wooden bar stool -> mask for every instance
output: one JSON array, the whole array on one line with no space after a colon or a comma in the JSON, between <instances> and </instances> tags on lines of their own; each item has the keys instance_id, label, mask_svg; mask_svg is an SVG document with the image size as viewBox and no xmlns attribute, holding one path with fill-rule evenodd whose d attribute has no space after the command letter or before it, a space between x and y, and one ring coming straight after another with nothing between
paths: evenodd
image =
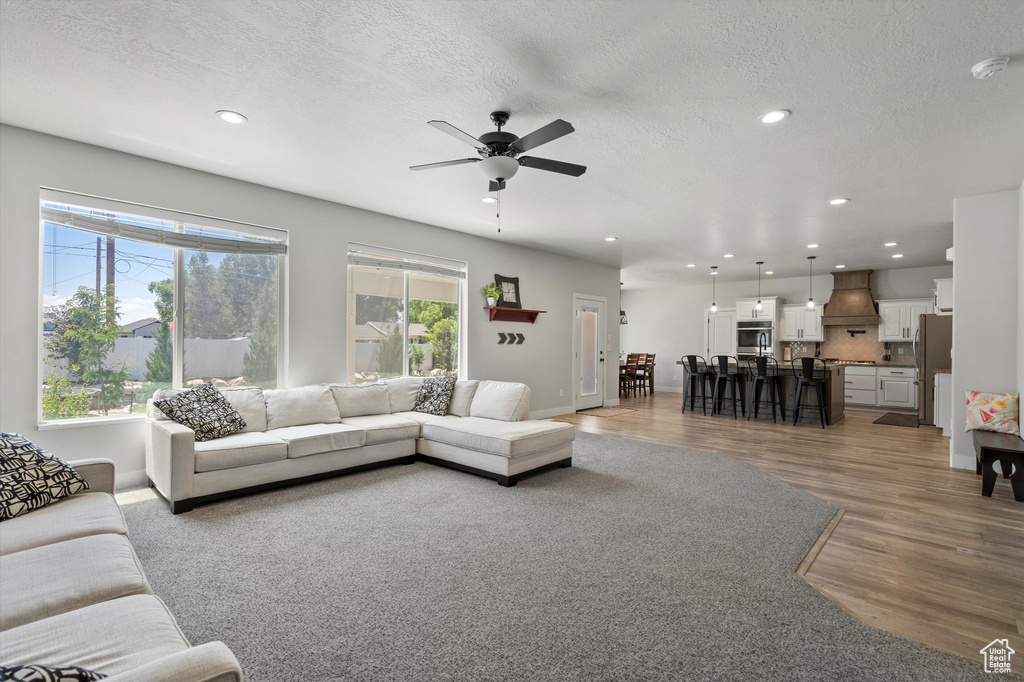
<instances>
[{"instance_id":1,"label":"wooden bar stool","mask_svg":"<svg viewBox=\"0 0 1024 682\"><path fill-rule=\"evenodd\" d=\"M778 363L770 356L755 356L748 359L748 367L752 377L752 386L750 396L750 406L747 412L748 422L752 416L756 419L758 415L758 410L760 403L760 393L762 386L767 386L771 402L773 423L777 423L776 416L776 401L781 411L781 417L785 421L784 393Z\"/></svg>"},{"instance_id":2,"label":"wooden bar stool","mask_svg":"<svg viewBox=\"0 0 1024 682\"><path fill-rule=\"evenodd\" d=\"M683 357L685 372L683 402L681 412L685 412L687 400L689 397L691 412L694 411L694 402L699 384L703 414L707 414L706 408L707 394L706 389L710 384L714 375L703 357L698 355L687 355Z\"/></svg>"},{"instance_id":3,"label":"wooden bar stool","mask_svg":"<svg viewBox=\"0 0 1024 682\"><path fill-rule=\"evenodd\" d=\"M722 403L726 400L731 400L733 407L733 416L737 419L736 403L739 399L741 409L740 414L746 415L744 391L744 378L737 359L733 356L722 355L712 357L712 365L716 371L714 379L713 404L712 415L722 412ZM725 390L728 386L731 390L731 397L726 399Z\"/></svg>"},{"instance_id":4,"label":"wooden bar stool","mask_svg":"<svg viewBox=\"0 0 1024 682\"><path fill-rule=\"evenodd\" d=\"M805 357L792 360L792 366L794 374L798 379L793 411L793 426L798 423L803 390L805 386L813 387L817 398L819 415L821 426L824 430L826 424L825 405L825 389L824 385L826 370L824 362L817 358L811 357Z\"/></svg>"}]
</instances>

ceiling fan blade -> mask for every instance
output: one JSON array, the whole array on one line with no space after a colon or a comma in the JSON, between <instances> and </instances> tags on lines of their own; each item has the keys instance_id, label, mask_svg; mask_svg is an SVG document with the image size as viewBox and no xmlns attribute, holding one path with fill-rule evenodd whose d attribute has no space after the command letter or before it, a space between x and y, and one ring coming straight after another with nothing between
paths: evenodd
<instances>
[{"instance_id":1,"label":"ceiling fan blade","mask_svg":"<svg viewBox=\"0 0 1024 682\"><path fill-rule=\"evenodd\" d=\"M413 166L410 167L411 170L422 170L471 163L479 162L482 159L476 158L471 158L467 159L459 159L450 161L433 163Z\"/></svg>"},{"instance_id":2,"label":"ceiling fan blade","mask_svg":"<svg viewBox=\"0 0 1024 682\"><path fill-rule=\"evenodd\" d=\"M517 159L520 165L524 166L578 177L585 173L588 168L585 166L536 157L523 156Z\"/></svg>"},{"instance_id":3,"label":"ceiling fan blade","mask_svg":"<svg viewBox=\"0 0 1024 682\"><path fill-rule=\"evenodd\" d=\"M427 124L458 139L476 148L484 146L476 138L444 121L436 120L430 120Z\"/></svg>"},{"instance_id":4,"label":"ceiling fan blade","mask_svg":"<svg viewBox=\"0 0 1024 682\"><path fill-rule=\"evenodd\" d=\"M570 133L575 132L573 126L569 123L561 119L558 119L520 138L511 145L520 152L524 152L554 140Z\"/></svg>"}]
</instances>

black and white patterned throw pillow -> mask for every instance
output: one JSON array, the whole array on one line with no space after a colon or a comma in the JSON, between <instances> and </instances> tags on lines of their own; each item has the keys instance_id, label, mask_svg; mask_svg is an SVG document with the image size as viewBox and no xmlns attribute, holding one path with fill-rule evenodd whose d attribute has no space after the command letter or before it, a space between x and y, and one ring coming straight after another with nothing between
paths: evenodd
<instances>
[{"instance_id":1,"label":"black and white patterned throw pillow","mask_svg":"<svg viewBox=\"0 0 1024 682\"><path fill-rule=\"evenodd\" d=\"M13 518L89 488L88 483L68 464L37 446L26 438L16 433L0 433L0 521Z\"/></svg>"},{"instance_id":2,"label":"black and white patterned throw pillow","mask_svg":"<svg viewBox=\"0 0 1024 682\"><path fill-rule=\"evenodd\" d=\"M456 377L427 377L423 381L418 393L413 410L419 412L442 416L447 414L456 382Z\"/></svg>"},{"instance_id":3,"label":"black and white patterned throw pillow","mask_svg":"<svg viewBox=\"0 0 1024 682\"><path fill-rule=\"evenodd\" d=\"M154 401L153 405L159 409L169 418L192 429L195 433L195 441L207 441L237 433L245 428L246 422L221 393L210 382L186 391L165 400Z\"/></svg>"},{"instance_id":4,"label":"black and white patterned throw pillow","mask_svg":"<svg viewBox=\"0 0 1024 682\"><path fill-rule=\"evenodd\" d=\"M91 671L75 666L26 665L22 666L0 666L0 682L91 682L107 678L104 674Z\"/></svg>"}]
</instances>

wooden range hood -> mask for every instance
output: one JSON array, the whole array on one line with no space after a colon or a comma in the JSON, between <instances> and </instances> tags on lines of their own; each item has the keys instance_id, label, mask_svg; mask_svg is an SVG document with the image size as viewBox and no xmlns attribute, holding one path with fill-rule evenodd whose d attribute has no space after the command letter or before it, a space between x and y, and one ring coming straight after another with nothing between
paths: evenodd
<instances>
[{"instance_id":1,"label":"wooden range hood","mask_svg":"<svg viewBox=\"0 0 1024 682\"><path fill-rule=\"evenodd\" d=\"M845 272L833 272L834 284L831 296L823 311L822 324L828 326L864 325L879 325L877 305L870 289L870 276L873 270L860 270Z\"/></svg>"}]
</instances>

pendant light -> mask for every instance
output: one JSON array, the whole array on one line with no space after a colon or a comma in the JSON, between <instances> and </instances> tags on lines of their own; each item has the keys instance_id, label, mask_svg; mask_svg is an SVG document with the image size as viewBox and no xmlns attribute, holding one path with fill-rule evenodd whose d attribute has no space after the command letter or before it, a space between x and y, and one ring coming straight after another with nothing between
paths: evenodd
<instances>
[{"instance_id":1,"label":"pendant light","mask_svg":"<svg viewBox=\"0 0 1024 682\"><path fill-rule=\"evenodd\" d=\"M763 307L761 299L761 266L763 265L763 261L756 262L758 269L758 297L755 308L759 312L763 310Z\"/></svg>"},{"instance_id":2,"label":"pendant light","mask_svg":"<svg viewBox=\"0 0 1024 682\"><path fill-rule=\"evenodd\" d=\"M809 266L809 297L807 301L806 307L810 310L814 309L815 305L813 298L812 291L812 272L813 260L816 258L813 256L808 256Z\"/></svg>"},{"instance_id":3,"label":"pendant light","mask_svg":"<svg viewBox=\"0 0 1024 682\"><path fill-rule=\"evenodd\" d=\"M620 325L627 325L628 321L626 316L626 312L623 310L619 310L620 317L619 321ZM620 281L620 304L621 302L621 287L624 283Z\"/></svg>"},{"instance_id":4,"label":"pendant light","mask_svg":"<svg viewBox=\"0 0 1024 682\"><path fill-rule=\"evenodd\" d=\"M713 290L713 301L709 310L713 313L717 313L717 308L715 292L715 275L717 275L717 266L711 266L711 270Z\"/></svg>"}]
</instances>

